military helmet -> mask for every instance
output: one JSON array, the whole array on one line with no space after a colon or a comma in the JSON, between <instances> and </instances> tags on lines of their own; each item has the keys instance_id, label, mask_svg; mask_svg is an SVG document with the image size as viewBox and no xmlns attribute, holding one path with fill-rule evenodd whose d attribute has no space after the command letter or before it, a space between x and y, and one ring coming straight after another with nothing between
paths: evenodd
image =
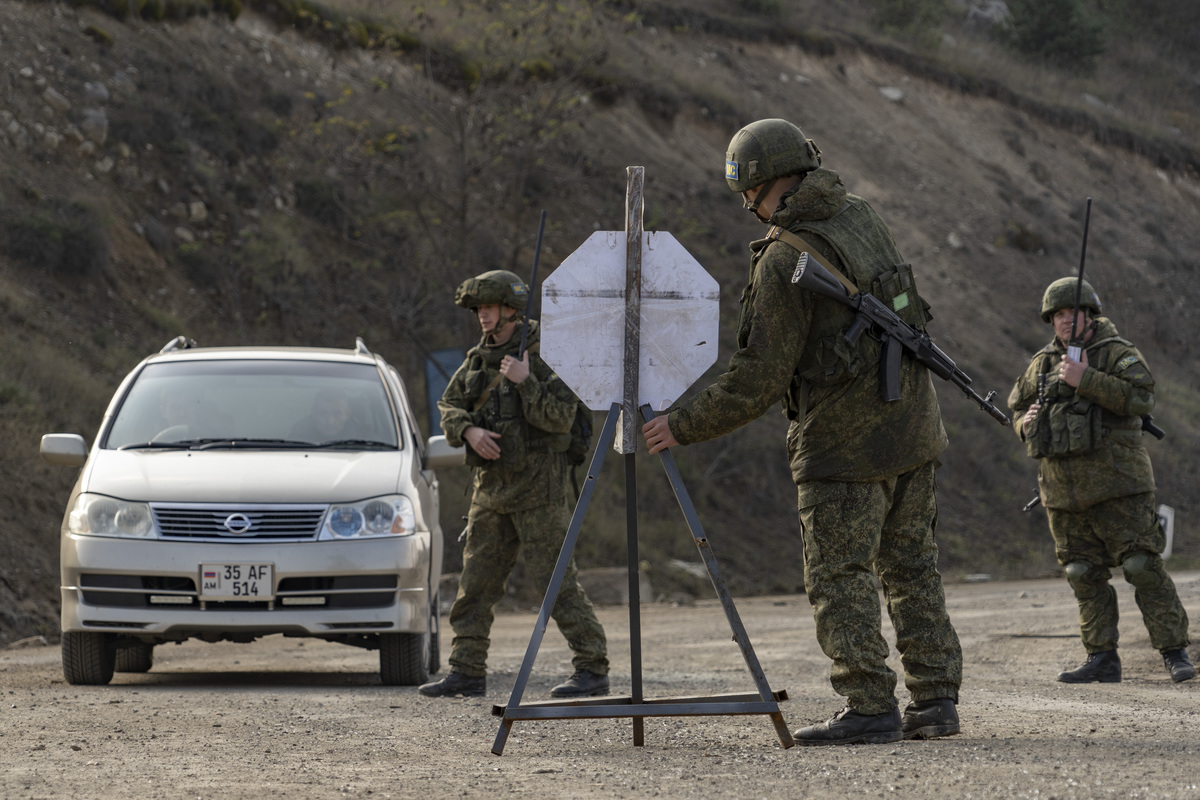
<instances>
[{"instance_id":1,"label":"military helmet","mask_svg":"<svg viewBox=\"0 0 1200 800\"><path fill-rule=\"evenodd\" d=\"M481 305L498 304L523 311L527 303L528 288L522 279L513 272L505 270L490 270L465 281L455 290L455 304L466 309L474 309Z\"/></svg>"},{"instance_id":2,"label":"military helmet","mask_svg":"<svg viewBox=\"0 0 1200 800\"><path fill-rule=\"evenodd\" d=\"M740 193L780 177L804 173L820 166L820 150L812 140L807 138L797 126L783 119L764 119L749 124L736 133L730 142L726 155L725 176L731 190Z\"/></svg>"},{"instance_id":3,"label":"military helmet","mask_svg":"<svg viewBox=\"0 0 1200 800\"><path fill-rule=\"evenodd\" d=\"M1074 277L1066 277L1055 280L1048 286L1043 296L1041 316L1044 322L1050 323L1053 316L1058 310L1066 308L1074 308L1076 300L1076 291L1078 279ZM1102 312L1100 299L1088 281L1082 280L1082 289L1079 294L1079 302L1080 308L1090 309L1095 316Z\"/></svg>"}]
</instances>

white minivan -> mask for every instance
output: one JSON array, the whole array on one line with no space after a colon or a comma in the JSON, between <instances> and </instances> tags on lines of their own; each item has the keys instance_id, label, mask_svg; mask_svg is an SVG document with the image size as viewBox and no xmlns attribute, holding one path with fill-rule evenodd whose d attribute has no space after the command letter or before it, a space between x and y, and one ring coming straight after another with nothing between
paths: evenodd
<instances>
[{"instance_id":1,"label":"white minivan","mask_svg":"<svg viewBox=\"0 0 1200 800\"><path fill-rule=\"evenodd\" d=\"M115 671L144 672L151 669L155 645L188 640L250 642L267 635L310 637L378 650L382 683L417 686L439 669L438 590L443 557L436 468L462 461L440 436L424 441L418 432L403 382L395 369L358 340L354 350L272 347L200 348L182 336L134 367L113 395L90 453L80 435L56 433L43 436L40 453L50 463L83 467L68 502L61 530L62 661L70 684L107 684Z\"/></svg>"}]
</instances>

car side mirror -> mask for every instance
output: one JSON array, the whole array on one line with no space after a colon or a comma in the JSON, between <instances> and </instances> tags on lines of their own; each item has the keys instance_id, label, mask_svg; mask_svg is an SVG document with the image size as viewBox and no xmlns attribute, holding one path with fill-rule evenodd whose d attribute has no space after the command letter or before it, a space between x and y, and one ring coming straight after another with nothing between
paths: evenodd
<instances>
[{"instance_id":1,"label":"car side mirror","mask_svg":"<svg viewBox=\"0 0 1200 800\"><path fill-rule=\"evenodd\" d=\"M43 435L41 440L40 451L41 457L50 464L66 466L83 466L87 459L87 447L83 437L77 434L71 434L54 433Z\"/></svg>"},{"instance_id":2,"label":"car side mirror","mask_svg":"<svg viewBox=\"0 0 1200 800\"><path fill-rule=\"evenodd\" d=\"M434 470L465 465L465 446L454 447L448 444L444 435L437 435L431 437L427 440L423 468L429 470Z\"/></svg>"}]
</instances>

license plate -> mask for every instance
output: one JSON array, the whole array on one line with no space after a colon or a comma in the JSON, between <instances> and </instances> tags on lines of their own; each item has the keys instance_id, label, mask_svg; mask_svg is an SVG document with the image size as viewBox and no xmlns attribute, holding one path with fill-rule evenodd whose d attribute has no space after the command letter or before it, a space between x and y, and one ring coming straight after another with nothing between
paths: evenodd
<instances>
[{"instance_id":1,"label":"license plate","mask_svg":"<svg viewBox=\"0 0 1200 800\"><path fill-rule=\"evenodd\" d=\"M200 564L200 588L199 595L201 600L238 601L256 601L273 599L273 564L249 563L239 564Z\"/></svg>"}]
</instances>

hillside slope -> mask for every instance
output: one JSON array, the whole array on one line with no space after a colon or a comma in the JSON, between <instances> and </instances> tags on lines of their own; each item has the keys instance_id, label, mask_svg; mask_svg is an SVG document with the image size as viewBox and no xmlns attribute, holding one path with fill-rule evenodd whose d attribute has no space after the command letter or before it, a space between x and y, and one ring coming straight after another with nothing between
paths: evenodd
<instances>
[{"instance_id":1,"label":"hillside slope","mask_svg":"<svg viewBox=\"0 0 1200 800\"><path fill-rule=\"evenodd\" d=\"M395 15L426 47L363 50L291 29L255 12L166 23L127 22L67 5L0 0L0 483L0 504L8 521L1 539L0 641L56 629L57 530L73 475L39 462L38 437L51 429L94 435L108 397L130 366L180 332L207 344L269 343L350 346L358 335L403 370L417 405L424 408L423 358L437 348L470 346L476 332L450 299L458 280L494 266L529 272L539 209L549 210L541 264L545 275L593 232L623 227L626 166L646 167L646 229L672 232L722 284L722 342L714 377L728 358L750 240L762 234L721 179L724 148L735 129L757 117L786 116L818 142L828 165L887 219L935 311L931 333L983 393L994 388L1002 400L1031 352L1050 337L1036 313L1044 285L1078 269L1085 199L1093 198L1086 266L1116 324L1142 348L1160 384L1156 420L1170 436L1150 445L1163 501L1177 508L1176 555L1200 559L1200 359L1190 333L1199 317L1200 187L1188 147L1142 148L1077 114L1045 114L1046 106L995 92L975 93L898 52L842 35L783 35L771 19L726 24L698 3L630 4L640 15L596 8L590 16L536 20L543 37L499 37L521 68L471 85L444 47L457 22ZM976 572L1014 578L1055 574L1043 514L1019 512L1034 490L1034 468L1014 439L947 384L938 385L951 442L940 473L942 566L951 580ZM800 547L780 414L772 412L730 437L676 454L730 585L740 593L792 591L801 584ZM690 588L668 561L696 554L655 460L641 458L639 492L645 557L656 588ZM624 564L624 491L617 459L610 459L578 552L584 567ZM466 476L446 473L441 478L451 570Z\"/></svg>"}]
</instances>

